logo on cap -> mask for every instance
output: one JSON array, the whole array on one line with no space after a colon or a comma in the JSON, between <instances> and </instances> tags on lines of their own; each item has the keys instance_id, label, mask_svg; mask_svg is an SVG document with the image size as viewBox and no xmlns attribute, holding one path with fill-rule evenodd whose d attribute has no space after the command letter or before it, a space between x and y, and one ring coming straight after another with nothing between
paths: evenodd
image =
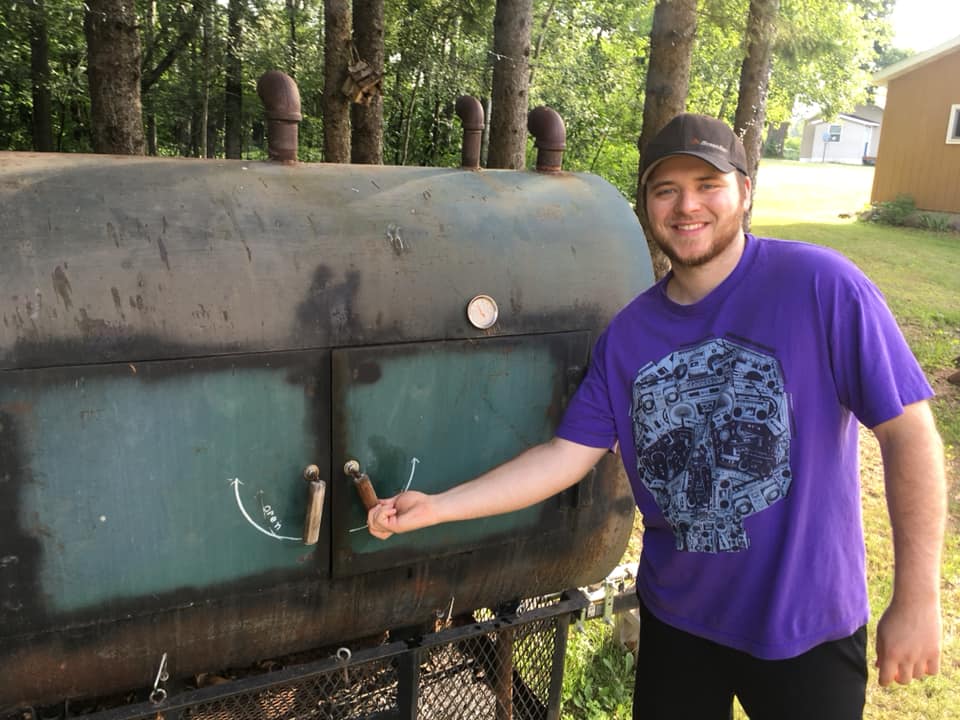
<instances>
[{"instance_id":1,"label":"logo on cap","mask_svg":"<svg viewBox=\"0 0 960 720\"><path fill-rule=\"evenodd\" d=\"M702 140L694 136L691 140L691 144L696 145L702 145L710 147L721 151L728 154L728 149L718 144L710 142L711 141Z\"/></svg>"}]
</instances>

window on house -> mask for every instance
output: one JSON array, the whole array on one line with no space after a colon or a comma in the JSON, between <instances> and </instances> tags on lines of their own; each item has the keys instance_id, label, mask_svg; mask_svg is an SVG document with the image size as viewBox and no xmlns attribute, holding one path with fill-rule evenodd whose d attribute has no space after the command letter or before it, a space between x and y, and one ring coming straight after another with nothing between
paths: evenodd
<instances>
[{"instance_id":1,"label":"window on house","mask_svg":"<svg viewBox=\"0 0 960 720\"><path fill-rule=\"evenodd\" d=\"M951 107L948 123L946 143L951 144L960 144L960 104L954 104Z\"/></svg>"},{"instance_id":2,"label":"window on house","mask_svg":"<svg viewBox=\"0 0 960 720\"><path fill-rule=\"evenodd\" d=\"M831 125L829 129L829 142L839 142L841 137L841 125L837 124L838 125Z\"/></svg>"}]
</instances>

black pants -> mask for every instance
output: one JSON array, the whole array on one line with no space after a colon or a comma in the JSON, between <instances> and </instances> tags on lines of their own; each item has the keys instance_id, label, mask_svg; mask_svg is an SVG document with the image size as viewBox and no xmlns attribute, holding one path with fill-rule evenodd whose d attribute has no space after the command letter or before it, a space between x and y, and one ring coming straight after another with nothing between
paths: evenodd
<instances>
[{"instance_id":1,"label":"black pants","mask_svg":"<svg viewBox=\"0 0 960 720\"><path fill-rule=\"evenodd\" d=\"M774 661L758 659L747 654L680 631L657 620L640 604L641 621L633 715L634 720L730 720L734 695L752 720L862 720L867 677L866 654L866 628L862 627L850 637L822 644L795 658Z\"/></svg>"}]
</instances>

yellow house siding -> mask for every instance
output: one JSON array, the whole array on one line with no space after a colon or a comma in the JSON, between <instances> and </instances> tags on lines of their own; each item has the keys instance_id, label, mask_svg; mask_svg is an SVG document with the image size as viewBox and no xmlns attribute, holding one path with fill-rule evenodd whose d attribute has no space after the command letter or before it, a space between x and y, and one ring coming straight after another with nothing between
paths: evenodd
<instances>
[{"instance_id":1,"label":"yellow house siding","mask_svg":"<svg viewBox=\"0 0 960 720\"><path fill-rule=\"evenodd\" d=\"M960 48L910 72L889 81L872 195L873 202L892 200L899 194L907 194L913 197L918 208L937 211L960 212L960 144L945 143L951 105L960 104Z\"/></svg>"}]
</instances>

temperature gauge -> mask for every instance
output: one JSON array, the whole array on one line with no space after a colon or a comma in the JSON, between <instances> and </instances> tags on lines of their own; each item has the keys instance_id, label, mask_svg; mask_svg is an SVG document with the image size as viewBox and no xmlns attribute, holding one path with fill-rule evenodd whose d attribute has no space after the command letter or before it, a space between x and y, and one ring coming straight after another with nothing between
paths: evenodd
<instances>
[{"instance_id":1,"label":"temperature gauge","mask_svg":"<svg viewBox=\"0 0 960 720\"><path fill-rule=\"evenodd\" d=\"M478 329L485 330L493 326L497 321L499 313L499 309L497 304L493 298L488 295L480 294L471 299L467 306L467 317L471 324Z\"/></svg>"}]
</instances>

